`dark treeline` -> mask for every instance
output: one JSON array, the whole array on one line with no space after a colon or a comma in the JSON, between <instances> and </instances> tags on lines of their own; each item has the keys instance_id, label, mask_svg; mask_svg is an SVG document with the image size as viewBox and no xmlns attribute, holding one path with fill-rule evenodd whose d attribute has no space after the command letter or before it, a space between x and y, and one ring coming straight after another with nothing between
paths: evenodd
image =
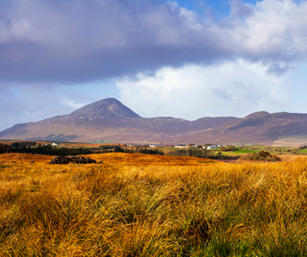
<instances>
[{"instance_id":1,"label":"dark treeline","mask_svg":"<svg viewBox=\"0 0 307 257\"><path fill-rule=\"evenodd\" d=\"M89 154L93 152L89 149L84 148L80 147L75 149L64 147L58 148L60 147L53 147L49 145L39 145L36 147L26 146L16 147L12 147L11 150L12 153L27 153L36 154L49 155L66 156L70 155Z\"/></svg>"},{"instance_id":2,"label":"dark treeline","mask_svg":"<svg viewBox=\"0 0 307 257\"><path fill-rule=\"evenodd\" d=\"M139 151L140 153L149 154L153 154L164 155L164 154L163 152L158 150L159 149L154 149L140 148Z\"/></svg>"},{"instance_id":3,"label":"dark treeline","mask_svg":"<svg viewBox=\"0 0 307 257\"><path fill-rule=\"evenodd\" d=\"M1 144L0 145L0 154L7 153L11 152L10 151L10 146L9 145Z\"/></svg>"},{"instance_id":4,"label":"dark treeline","mask_svg":"<svg viewBox=\"0 0 307 257\"><path fill-rule=\"evenodd\" d=\"M116 146L112 145L103 145L99 146L99 148L100 149L106 152L111 151L113 151L114 150Z\"/></svg>"},{"instance_id":5,"label":"dark treeline","mask_svg":"<svg viewBox=\"0 0 307 257\"><path fill-rule=\"evenodd\" d=\"M13 142L11 145L11 147L18 148L23 147L36 146L37 143L34 141L24 141L22 142Z\"/></svg>"},{"instance_id":6,"label":"dark treeline","mask_svg":"<svg viewBox=\"0 0 307 257\"><path fill-rule=\"evenodd\" d=\"M118 152L133 153L138 153L149 154L153 154L164 155L164 153L163 152L158 150L159 149L148 149L146 146L145 148L139 147L134 148L136 149L131 149L123 148L119 145L116 145L114 148L114 152Z\"/></svg>"},{"instance_id":7,"label":"dark treeline","mask_svg":"<svg viewBox=\"0 0 307 257\"><path fill-rule=\"evenodd\" d=\"M97 148L87 148L81 147L77 148L59 147L54 147L50 145L43 145L39 144L35 146L31 145L21 145L21 146L16 144L15 147L11 147L9 151L13 153L27 153L36 154L49 155L64 156L85 154L100 153L116 152L135 153L154 154L158 154L163 155L163 152L156 149L138 148L134 150L123 148L119 145L104 145Z\"/></svg>"},{"instance_id":8,"label":"dark treeline","mask_svg":"<svg viewBox=\"0 0 307 257\"><path fill-rule=\"evenodd\" d=\"M212 159L237 159L241 156L230 156L224 155L220 152L213 151L209 151L205 149L190 148L188 149L177 149L172 151L167 155L178 156L183 156L198 157Z\"/></svg>"}]
</instances>

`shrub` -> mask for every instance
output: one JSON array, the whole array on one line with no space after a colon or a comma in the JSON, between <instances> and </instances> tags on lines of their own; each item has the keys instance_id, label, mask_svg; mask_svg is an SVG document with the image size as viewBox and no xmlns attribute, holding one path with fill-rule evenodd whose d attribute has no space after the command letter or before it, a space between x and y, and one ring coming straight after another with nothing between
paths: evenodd
<instances>
[{"instance_id":1,"label":"shrub","mask_svg":"<svg viewBox=\"0 0 307 257\"><path fill-rule=\"evenodd\" d=\"M281 158L278 157L274 155L272 155L268 152L264 151L259 151L261 152L250 154L246 154L248 155L242 156L241 155L240 160L258 161L265 161L276 162L281 161Z\"/></svg>"},{"instance_id":2,"label":"shrub","mask_svg":"<svg viewBox=\"0 0 307 257\"><path fill-rule=\"evenodd\" d=\"M234 151L239 150L234 146L233 145L229 145L225 147L224 146L219 149L222 151Z\"/></svg>"}]
</instances>

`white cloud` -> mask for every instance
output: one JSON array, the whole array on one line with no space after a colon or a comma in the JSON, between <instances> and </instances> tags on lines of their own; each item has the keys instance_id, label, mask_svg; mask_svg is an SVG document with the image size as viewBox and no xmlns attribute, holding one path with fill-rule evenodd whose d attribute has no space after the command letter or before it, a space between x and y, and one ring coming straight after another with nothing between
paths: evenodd
<instances>
[{"instance_id":1,"label":"white cloud","mask_svg":"<svg viewBox=\"0 0 307 257\"><path fill-rule=\"evenodd\" d=\"M53 115L66 113L86 103L106 97L109 92L105 85L97 86L99 92L76 89L81 94L74 94L72 90L59 95L49 90L39 92L37 88L42 88L49 83L58 88L65 84L81 86L94 81L103 81L111 77L132 76L141 71L134 80L129 77L117 79L117 87L120 91L122 100L126 105L142 115L151 116L168 115L193 119L207 115L230 115L243 116L256 110L278 111L282 110L302 112L306 107L304 98L306 94L306 68L301 68L306 64L307 44L307 1L281 0L267 0L259 1L254 5L232 0L230 16L221 21L203 20L194 12L181 7L173 1L166 4L158 1L128 0L93 0L89 1L69 0L58 1L18 0L11 0L6 8L0 8L0 90L1 106L10 110L0 115L7 125L12 123L35 120ZM17 95L22 85L30 94ZM9 90L1 85L12 85L16 90ZM145 72L156 72L155 76L150 76ZM35 90L28 85L38 85ZM107 93L103 93L102 87Z\"/></svg>"},{"instance_id":2,"label":"white cloud","mask_svg":"<svg viewBox=\"0 0 307 257\"><path fill-rule=\"evenodd\" d=\"M67 98L61 99L61 104L65 106L68 106L72 108L77 109L82 107L85 105L82 103L77 103L73 100L66 97Z\"/></svg>"},{"instance_id":3,"label":"white cloud","mask_svg":"<svg viewBox=\"0 0 307 257\"><path fill-rule=\"evenodd\" d=\"M180 16L185 22L187 28L194 31L192 35L195 45L203 41L202 35L211 33L210 39L218 45L220 49L226 49L238 56L240 60L222 61L218 64L207 66L188 64L180 68L166 67L158 70L153 77L139 72L135 80L127 77L117 81L123 102L140 114L148 116L159 116L163 115L194 119L204 116L228 115L243 116L255 111L265 110L270 112L287 111L302 112L307 106L301 99L301 95L307 91L305 81L305 66L307 54L307 2L302 0L298 3L292 0L262 0L253 5L236 1L231 1L231 15L219 23L212 22L205 25L195 18L192 12L183 9L179 9ZM190 42L188 36L179 42ZM177 4L173 4L173 8L178 8Z\"/></svg>"},{"instance_id":4,"label":"white cloud","mask_svg":"<svg viewBox=\"0 0 307 257\"><path fill-rule=\"evenodd\" d=\"M135 74L141 71L153 72L167 66L177 67L189 64L210 64L235 58L272 63L270 71L280 76L300 60L306 61L307 45L307 1L297 3L293 0L267 0L259 1L254 5L237 1L231 1L231 14L222 21L215 21L199 17L196 12L181 7L175 2L164 3L157 0L146 1L140 0L112 0L102 1L92 0L86 1L70 0L56 1L48 0L44 1L34 0L23 1L19 0L11 0L7 7L0 8L0 75L1 81L22 84L25 80L30 83L44 82L67 83L77 84ZM280 69L278 62L286 63Z\"/></svg>"},{"instance_id":5,"label":"white cloud","mask_svg":"<svg viewBox=\"0 0 307 257\"><path fill-rule=\"evenodd\" d=\"M251 63L241 60L229 62L209 67L190 65L180 68L164 68L158 71L154 76L150 76L143 74L138 74L136 79L123 78L117 81L117 86L120 91L121 99L124 103L138 113L145 116L171 116L189 119L196 119L205 116L244 116L256 111L264 110L274 112L280 111L280 109L287 109L289 87L286 82L288 78L287 76L281 77L267 74L267 67L259 63Z\"/></svg>"},{"instance_id":6,"label":"white cloud","mask_svg":"<svg viewBox=\"0 0 307 257\"><path fill-rule=\"evenodd\" d=\"M232 9L235 10L229 17L224 20L224 25L227 24L225 28L219 27L215 28L216 35L220 35L222 41L229 42L229 46L236 52L245 52L248 54L264 58L266 54L268 59L273 58L289 58L293 55L303 55L306 59L307 41L307 31L306 27L307 23L307 3L305 0L298 3L292 0L265 0L258 1L254 7L249 4L244 4L237 1L232 2ZM245 9L246 17L237 10L244 10L244 8L249 10L249 14Z\"/></svg>"}]
</instances>

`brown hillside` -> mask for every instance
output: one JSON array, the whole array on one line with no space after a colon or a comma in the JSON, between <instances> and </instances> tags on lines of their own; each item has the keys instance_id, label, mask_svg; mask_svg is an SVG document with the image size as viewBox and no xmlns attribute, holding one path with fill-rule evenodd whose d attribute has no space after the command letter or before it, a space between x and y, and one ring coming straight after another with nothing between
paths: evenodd
<instances>
[{"instance_id":1,"label":"brown hillside","mask_svg":"<svg viewBox=\"0 0 307 257\"><path fill-rule=\"evenodd\" d=\"M191 121L169 117L143 118L138 115L115 99L108 98L85 106L68 115L58 116L33 123L18 124L9 129L0 132L0 139L37 140L47 140L81 142L90 142L102 140L117 142L140 142L183 143L195 142L193 143L244 144L248 143L269 145L276 144L280 145L284 144L291 145L295 143L290 140L286 138L296 138L295 145L299 145L304 144L307 139L307 114L286 113L284 112L271 114L266 112L257 112L243 118L227 117L218 117L214 118L208 117L201 118L195 121Z\"/></svg>"}]
</instances>

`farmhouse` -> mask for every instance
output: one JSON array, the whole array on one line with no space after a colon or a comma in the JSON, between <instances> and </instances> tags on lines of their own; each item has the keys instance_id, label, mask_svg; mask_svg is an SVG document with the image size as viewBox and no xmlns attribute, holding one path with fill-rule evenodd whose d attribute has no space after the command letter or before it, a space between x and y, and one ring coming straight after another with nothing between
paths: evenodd
<instances>
[{"instance_id":1,"label":"farmhouse","mask_svg":"<svg viewBox=\"0 0 307 257\"><path fill-rule=\"evenodd\" d=\"M138 146L136 145L138 144L129 143L125 145L128 147Z\"/></svg>"},{"instance_id":2,"label":"farmhouse","mask_svg":"<svg viewBox=\"0 0 307 257\"><path fill-rule=\"evenodd\" d=\"M185 148L188 146L185 144L176 144L175 147L178 148Z\"/></svg>"},{"instance_id":3,"label":"farmhouse","mask_svg":"<svg viewBox=\"0 0 307 257\"><path fill-rule=\"evenodd\" d=\"M214 145L210 145L212 146L208 146L206 149L210 150L214 149L218 149L218 146Z\"/></svg>"},{"instance_id":4,"label":"farmhouse","mask_svg":"<svg viewBox=\"0 0 307 257\"><path fill-rule=\"evenodd\" d=\"M195 148L199 145L195 144L189 144L188 143L187 148Z\"/></svg>"},{"instance_id":5,"label":"farmhouse","mask_svg":"<svg viewBox=\"0 0 307 257\"><path fill-rule=\"evenodd\" d=\"M56 146L61 145L59 143L55 142L54 143L53 141L52 146Z\"/></svg>"}]
</instances>

